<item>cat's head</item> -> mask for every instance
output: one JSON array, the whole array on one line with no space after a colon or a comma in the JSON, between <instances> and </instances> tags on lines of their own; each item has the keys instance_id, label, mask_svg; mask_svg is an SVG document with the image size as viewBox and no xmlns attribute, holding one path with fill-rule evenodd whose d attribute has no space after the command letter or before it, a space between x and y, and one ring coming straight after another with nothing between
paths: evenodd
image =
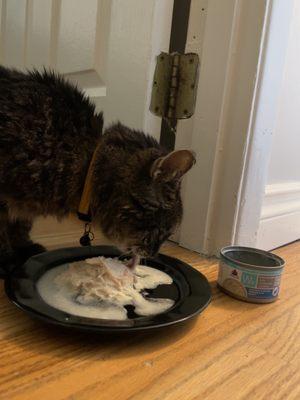
<instances>
[{"instance_id":1,"label":"cat's head","mask_svg":"<svg viewBox=\"0 0 300 400\"><path fill-rule=\"evenodd\" d=\"M125 175L118 180L117 187L111 197L105 211L101 213L101 223L104 234L121 248L124 252L142 256L155 256L163 242L173 233L182 220L182 205L180 191L182 177L195 164L195 156L191 151L185 150L174 151L165 156L153 158L152 150L145 150L132 159L125 169Z\"/></svg>"}]
</instances>

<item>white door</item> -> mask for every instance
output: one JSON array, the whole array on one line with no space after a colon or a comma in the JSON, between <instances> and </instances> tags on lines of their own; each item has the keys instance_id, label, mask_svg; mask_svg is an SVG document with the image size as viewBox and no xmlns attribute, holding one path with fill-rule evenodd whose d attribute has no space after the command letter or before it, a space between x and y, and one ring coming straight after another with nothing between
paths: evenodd
<instances>
[{"instance_id":1,"label":"white door","mask_svg":"<svg viewBox=\"0 0 300 400\"><path fill-rule=\"evenodd\" d=\"M156 54L168 49L171 27L173 0L160 1L156 0L19 0L0 0L0 63L5 65L22 69L50 67L62 73L69 79L77 83L94 101L98 110L104 111L106 125L117 120L137 129L143 129L159 138L160 120L148 112ZM59 224L51 219L41 219L34 225L33 238L49 246L76 244L82 232L82 224L75 219ZM96 237L104 242L100 232L96 232Z\"/></svg>"}]
</instances>

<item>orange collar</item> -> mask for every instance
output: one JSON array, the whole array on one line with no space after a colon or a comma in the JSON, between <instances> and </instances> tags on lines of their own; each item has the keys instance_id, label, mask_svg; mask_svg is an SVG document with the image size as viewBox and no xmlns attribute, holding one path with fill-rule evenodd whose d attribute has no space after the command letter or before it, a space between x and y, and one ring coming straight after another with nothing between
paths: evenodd
<instances>
[{"instance_id":1,"label":"orange collar","mask_svg":"<svg viewBox=\"0 0 300 400\"><path fill-rule=\"evenodd\" d=\"M92 181L97 151L98 151L100 146L100 142L99 142L96 147L96 148L93 153L92 158L90 162L83 189L77 213L79 219L84 221L87 222L91 222L92 218L90 210L90 206L92 190Z\"/></svg>"}]
</instances>

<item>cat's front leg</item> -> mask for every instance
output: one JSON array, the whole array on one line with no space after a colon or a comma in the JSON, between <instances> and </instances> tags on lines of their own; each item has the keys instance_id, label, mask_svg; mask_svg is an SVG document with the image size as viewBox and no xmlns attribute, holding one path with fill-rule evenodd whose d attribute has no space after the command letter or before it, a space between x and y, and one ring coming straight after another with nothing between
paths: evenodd
<instances>
[{"instance_id":1,"label":"cat's front leg","mask_svg":"<svg viewBox=\"0 0 300 400\"><path fill-rule=\"evenodd\" d=\"M14 252L11 245L8 230L9 223L7 207L4 203L0 202L0 275L5 275L15 262Z\"/></svg>"},{"instance_id":2,"label":"cat's front leg","mask_svg":"<svg viewBox=\"0 0 300 400\"><path fill-rule=\"evenodd\" d=\"M30 233L32 226L32 221L27 220L17 219L17 220L9 222L8 230L11 246L15 255L18 264L23 264L30 257L43 252L47 250L44 247L38 243L34 243L30 238Z\"/></svg>"}]
</instances>

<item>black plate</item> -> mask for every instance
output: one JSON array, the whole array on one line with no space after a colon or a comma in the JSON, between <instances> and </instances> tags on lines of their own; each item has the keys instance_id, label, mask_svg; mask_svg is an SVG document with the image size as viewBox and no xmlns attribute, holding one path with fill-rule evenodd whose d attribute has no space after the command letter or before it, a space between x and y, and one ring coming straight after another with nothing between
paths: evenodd
<instances>
[{"instance_id":1,"label":"black plate","mask_svg":"<svg viewBox=\"0 0 300 400\"><path fill-rule=\"evenodd\" d=\"M37 291L36 284L39 278L49 269L65 263L97 256L116 257L121 255L116 248L108 246L96 246L94 247L81 247L60 249L40 254L31 258L21 267L15 268L11 274L6 278L5 285L6 293L13 303L30 315L48 323L74 329L105 333L137 331L159 328L183 322L197 315L207 307L211 299L211 290L206 278L202 274L180 260L163 255L159 255L154 259L144 259L142 263L156 268L169 274L173 279L173 285L162 285L152 291L150 296L171 298L176 301L172 308L161 314L149 317L140 317L131 312L132 318L125 321L105 320L75 316L54 308L44 302Z\"/></svg>"}]
</instances>

